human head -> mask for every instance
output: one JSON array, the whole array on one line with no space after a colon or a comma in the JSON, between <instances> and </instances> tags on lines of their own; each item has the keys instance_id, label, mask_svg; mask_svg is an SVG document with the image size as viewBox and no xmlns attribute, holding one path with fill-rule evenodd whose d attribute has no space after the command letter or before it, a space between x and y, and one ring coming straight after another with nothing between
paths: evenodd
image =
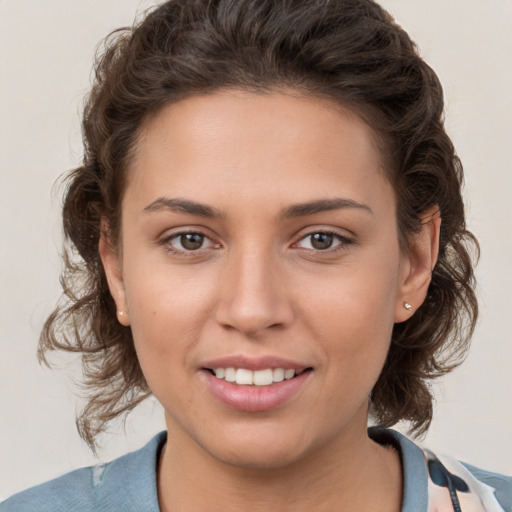
<instances>
[{"instance_id":1,"label":"human head","mask_svg":"<svg viewBox=\"0 0 512 512\"><path fill-rule=\"evenodd\" d=\"M102 223L112 243L117 245L121 219L121 201L126 180L125 170L136 147L140 126L165 105L196 94L206 94L228 87L259 91L289 88L303 94L333 99L368 123L375 131L389 178L396 192L398 228L402 250L407 251L408 241L419 229L425 213L438 208L442 219L439 261L433 271L428 297L420 308L408 321L395 325L388 359L372 394L372 412L379 424L390 425L405 418L418 433L427 428L432 415L432 398L428 384L429 380L448 371L466 347L467 329L472 330L477 312L468 244L473 240L465 225L461 193L462 169L443 127L443 93L436 75L419 57L409 37L384 10L370 0L317 1L179 0L163 3L133 28L112 33L96 66L96 79L84 111L84 163L70 175L64 206L64 226L67 239L80 257L79 262L68 260L64 289L71 302L60 307L49 319L42 334L41 349L58 348L83 352L87 382L94 391L81 419L81 432L90 445L109 420L139 403L149 392L137 361L130 330L119 325L98 252ZM67 335L63 329L70 316L79 328Z\"/></svg>"}]
</instances>

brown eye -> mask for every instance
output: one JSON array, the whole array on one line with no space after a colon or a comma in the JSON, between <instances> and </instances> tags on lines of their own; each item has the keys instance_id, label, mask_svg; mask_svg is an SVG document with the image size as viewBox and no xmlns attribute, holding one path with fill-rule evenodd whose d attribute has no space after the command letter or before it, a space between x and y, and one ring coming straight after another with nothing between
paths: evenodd
<instances>
[{"instance_id":1,"label":"brown eye","mask_svg":"<svg viewBox=\"0 0 512 512\"><path fill-rule=\"evenodd\" d=\"M351 240L335 232L323 231L316 232L313 232L303 237L297 245L301 248L316 251L327 251L331 249L333 250L347 246L351 244Z\"/></svg>"},{"instance_id":2,"label":"brown eye","mask_svg":"<svg viewBox=\"0 0 512 512\"><path fill-rule=\"evenodd\" d=\"M310 241L311 245L314 249L321 250L329 249L332 245L334 240L334 235L327 233L315 233L310 236Z\"/></svg>"},{"instance_id":3,"label":"brown eye","mask_svg":"<svg viewBox=\"0 0 512 512\"><path fill-rule=\"evenodd\" d=\"M213 240L207 235L199 231L181 231L173 234L161 240L161 243L168 252L178 256L193 256L204 255L208 252L215 249L219 249L221 245Z\"/></svg>"},{"instance_id":4,"label":"brown eye","mask_svg":"<svg viewBox=\"0 0 512 512\"><path fill-rule=\"evenodd\" d=\"M205 236L199 233L185 233L180 235L179 240L180 244L183 248L185 250L189 251L193 251L201 248L204 242Z\"/></svg>"}]
</instances>

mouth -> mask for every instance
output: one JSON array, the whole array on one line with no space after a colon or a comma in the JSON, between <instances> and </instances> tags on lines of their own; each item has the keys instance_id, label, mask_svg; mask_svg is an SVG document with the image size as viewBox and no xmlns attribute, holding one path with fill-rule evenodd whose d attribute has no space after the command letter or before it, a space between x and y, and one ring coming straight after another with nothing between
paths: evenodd
<instances>
[{"instance_id":1,"label":"mouth","mask_svg":"<svg viewBox=\"0 0 512 512\"><path fill-rule=\"evenodd\" d=\"M203 368L218 379L241 386L267 386L296 378L304 373L314 370L310 367L302 369L280 368L281 367L256 370L252 370L245 368L225 367L219 367L215 368Z\"/></svg>"}]
</instances>

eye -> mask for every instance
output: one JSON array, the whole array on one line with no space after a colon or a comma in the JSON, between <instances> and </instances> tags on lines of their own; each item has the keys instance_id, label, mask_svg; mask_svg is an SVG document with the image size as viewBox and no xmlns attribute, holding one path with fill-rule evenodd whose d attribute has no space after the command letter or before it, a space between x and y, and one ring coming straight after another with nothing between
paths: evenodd
<instances>
[{"instance_id":1,"label":"eye","mask_svg":"<svg viewBox=\"0 0 512 512\"><path fill-rule=\"evenodd\" d=\"M192 252L214 246L214 243L204 234L197 232L183 232L172 235L165 240L165 242L171 251L180 252Z\"/></svg>"},{"instance_id":2,"label":"eye","mask_svg":"<svg viewBox=\"0 0 512 512\"><path fill-rule=\"evenodd\" d=\"M341 245L350 243L350 240L334 232L318 231L320 232L311 233L302 238L297 245L301 248L306 249L320 251L324 251L335 248Z\"/></svg>"}]
</instances>

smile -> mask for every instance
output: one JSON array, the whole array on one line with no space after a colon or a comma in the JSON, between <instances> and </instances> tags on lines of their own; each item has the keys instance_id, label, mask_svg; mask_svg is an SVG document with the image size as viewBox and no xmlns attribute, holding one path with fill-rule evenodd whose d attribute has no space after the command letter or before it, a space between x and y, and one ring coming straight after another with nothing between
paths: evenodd
<instances>
[{"instance_id":1,"label":"smile","mask_svg":"<svg viewBox=\"0 0 512 512\"><path fill-rule=\"evenodd\" d=\"M239 385L267 386L272 384L281 382L284 380L288 380L293 378L303 372L292 369L276 368L272 369L270 368L253 371L248 369L228 367L229 368L217 368L210 371L218 378Z\"/></svg>"},{"instance_id":2,"label":"smile","mask_svg":"<svg viewBox=\"0 0 512 512\"><path fill-rule=\"evenodd\" d=\"M313 371L311 367L296 369L279 367L269 368L260 367L256 371L241 367L229 366L225 367L216 365L215 369L204 367L201 373L210 392L227 407L248 412L258 412L267 411L284 405L291 401L307 384Z\"/></svg>"}]
</instances>

